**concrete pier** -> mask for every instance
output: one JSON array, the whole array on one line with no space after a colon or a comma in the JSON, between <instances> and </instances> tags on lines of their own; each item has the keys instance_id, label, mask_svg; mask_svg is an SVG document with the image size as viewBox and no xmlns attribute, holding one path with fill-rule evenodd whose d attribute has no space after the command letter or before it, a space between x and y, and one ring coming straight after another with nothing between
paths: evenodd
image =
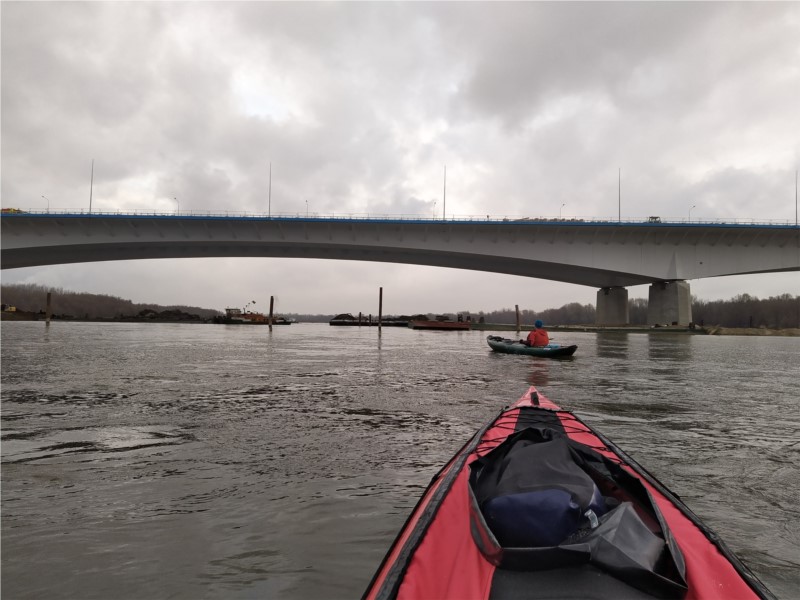
<instances>
[{"instance_id":1,"label":"concrete pier","mask_svg":"<svg viewBox=\"0 0 800 600\"><path fill-rule=\"evenodd\" d=\"M604 287L597 291L596 316L595 325L627 325L629 321L628 290L623 287Z\"/></svg>"},{"instance_id":2,"label":"concrete pier","mask_svg":"<svg viewBox=\"0 0 800 600\"><path fill-rule=\"evenodd\" d=\"M680 280L674 281L663 281L652 284L649 289L649 295L647 319L647 324L651 326L656 325L671 325L688 326L692 321L691 300L690 287L687 281Z\"/></svg>"}]
</instances>

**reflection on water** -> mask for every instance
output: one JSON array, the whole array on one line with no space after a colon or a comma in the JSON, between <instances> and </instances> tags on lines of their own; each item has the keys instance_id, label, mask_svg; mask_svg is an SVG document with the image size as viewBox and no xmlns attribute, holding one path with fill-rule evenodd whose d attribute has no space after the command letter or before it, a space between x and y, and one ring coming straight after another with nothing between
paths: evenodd
<instances>
[{"instance_id":1,"label":"reflection on water","mask_svg":"<svg viewBox=\"0 0 800 600\"><path fill-rule=\"evenodd\" d=\"M649 352L650 364L653 365L654 376L661 380L676 383L683 381L693 376L691 370L694 362L692 352L692 335L650 335Z\"/></svg>"},{"instance_id":2,"label":"reflection on water","mask_svg":"<svg viewBox=\"0 0 800 600\"><path fill-rule=\"evenodd\" d=\"M596 333L595 339L597 355L598 357L608 359L617 359L623 361L628 361L629 334L624 332L601 332Z\"/></svg>"},{"instance_id":3,"label":"reflection on water","mask_svg":"<svg viewBox=\"0 0 800 600\"><path fill-rule=\"evenodd\" d=\"M544 388L550 384L550 367L553 361L548 359L540 358L532 361L530 366L529 375L527 379L528 383L535 386Z\"/></svg>"},{"instance_id":4,"label":"reflection on water","mask_svg":"<svg viewBox=\"0 0 800 600\"><path fill-rule=\"evenodd\" d=\"M781 597L790 598L799 586L797 510L800 435L795 374L800 358L800 340L708 337L668 334L560 333L558 343L580 346L572 361L494 354L485 343L486 332L426 332L398 329L342 328L305 324L274 328L146 324L4 323L2 351L2 520L4 593L15 598L269 597L274 598L350 598L359 596L422 490L442 465L484 422L532 385L595 425L686 500Z\"/></svg>"}]
</instances>

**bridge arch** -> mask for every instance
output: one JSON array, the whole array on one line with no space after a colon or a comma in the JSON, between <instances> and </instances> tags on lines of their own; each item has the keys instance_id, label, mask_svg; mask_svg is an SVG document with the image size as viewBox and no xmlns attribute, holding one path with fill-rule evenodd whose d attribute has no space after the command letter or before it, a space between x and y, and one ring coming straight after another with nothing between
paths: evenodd
<instances>
[{"instance_id":1,"label":"bridge arch","mask_svg":"<svg viewBox=\"0 0 800 600\"><path fill-rule=\"evenodd\" d=\"M552 280L598 288L598 323L613 324L627 321L627 286L650 284L651 322L687 324L691 319L688 280L726 275L800 270L800 229L793 225L584 221L578 220L514 220L492 221L416 219L361 219L318 217L236 217L205 215L57 214L2 214L2 269L58 264L154 258L241 257L316 258L400 263L474 270Z\"/></svg>"}]
</instances>

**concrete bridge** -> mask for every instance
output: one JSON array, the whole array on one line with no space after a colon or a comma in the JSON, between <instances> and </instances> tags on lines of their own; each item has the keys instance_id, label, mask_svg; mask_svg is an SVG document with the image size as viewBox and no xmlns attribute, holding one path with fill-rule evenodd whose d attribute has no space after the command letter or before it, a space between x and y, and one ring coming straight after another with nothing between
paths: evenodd
<instances>
[{"instance_id":1,"label":"concrete bridge","mask_svg":"<svg viewBox=\"0 0 800 600\"><path fill-rule=\"evenodd\" d=\"M411 218L363 218L129 214L41 213L2 213L2 249L0 255L2 269L71 263L162 258L234 257L285 257L375 261L466 269L552 280L597 287L597 325L612 325L628 323L628 286L650 284L648 324L687 324L692 321L689 280L717 276L800 270L800 229L797 225L775 224L627 222L569 220L446 220Z\"/></svg>"}]
</instances>

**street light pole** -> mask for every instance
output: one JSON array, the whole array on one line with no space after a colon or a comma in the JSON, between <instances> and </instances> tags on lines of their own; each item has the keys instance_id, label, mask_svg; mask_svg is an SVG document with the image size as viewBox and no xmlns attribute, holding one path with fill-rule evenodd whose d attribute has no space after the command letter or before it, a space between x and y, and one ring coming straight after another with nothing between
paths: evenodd
<instances>
[{"instance_id":1,"label":"street light pole","mask_svg":"<svg viewBox=\"0 0 800 600\"><path fill-rule=\"evenodd\" d=\"M46 200L47 202L47 212L49 213L50 211L49 200L50 199L43 195L42 194L42 198Z\"/></svg>"},{"instance_id":2,"label":"street light pole","mask_svg":"<svg viewBox=\"0 0 800 600\"><path fill-rule=\"evenodd\" d=\"M689 222L691 222L691 212L696 206L697 205L693 205L689 210Z\"/></svg>"},{"instance_id":3,"label":"street light pole","mask_svg":"<svg viewBox=\"0 0 800 600\"><path fill-rule=\"evenodd\" d=\"M179 202L177 198L178 197L174 197L174 201L175 200L177 205L177 209L176 214L179 214L180 212L180 207Z\"/></svg>"},{"instance_id":4,"label":"street light pole","mask_svg":"<svg viewBox=\"0 0 800 600\"><path fill-rule=\"evenodd\" d=\"M559 219L561 219L562 215L562 210L565 205L566 207L566 203L562 203L562 204L559 211Z\"/></svg>"},{"instance_id":5,"label":"street light pole","mask_svg":"<svg viewBox=\"0 0 800 600\"><path fill-rule=\"evenodd\" d=\"M446 218L446 164L444 167L444 174L443 195L443 220L447 219Z\"/></svg>"},{"instance_id":6,"label":"street light pole","mask_svg":"<svg viewBox=\"0 0 800 600\"><path fill-rule=\"evenodd\" d=\"M93 212L92 211L92 206L93 184L93 171L94 159L92 159L91 167L90 184L90 188L89 209L89 213Z\"/></svg>"}]
</instances>

